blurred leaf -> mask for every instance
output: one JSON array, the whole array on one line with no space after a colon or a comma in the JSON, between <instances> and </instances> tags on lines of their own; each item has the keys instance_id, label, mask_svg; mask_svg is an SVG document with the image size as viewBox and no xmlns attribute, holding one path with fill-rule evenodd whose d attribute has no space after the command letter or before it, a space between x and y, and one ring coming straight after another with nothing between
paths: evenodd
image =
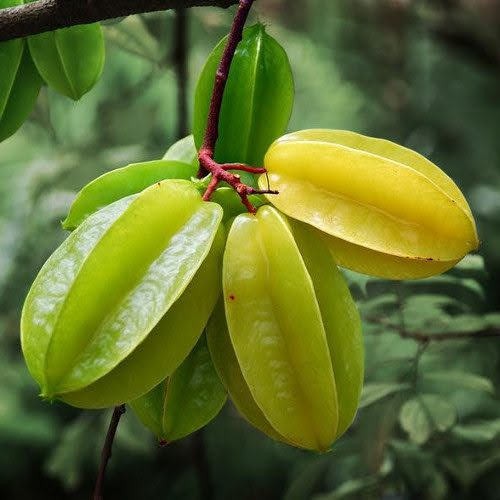
<instances>
[{"instance_id":1,"label":"blurred leaf","mask_svg":"<svg viewBox=\"0 0 500 500\"><path fill-rule=\"evenodd\" d=\"M366 497L371 492L375 493L382 480L391 473L393 469L393 465L392 461L389 457L385 457L377 474L375 474L360 478L348 480L343 483L331 493L324 495L319 495L313 496L314 500L339 500L351 498L357 499Z\"/></svg>"},{"instance_id":2,"label":"blurred leaf","mask_svg":"<svg viewBox=\"0 0 500 500\"><path fill-rule=\"evenodd\" d=\"M315 492L322 477L325 473L329 465L330 457L324 456L304 466L299 474L293 479L282 500L302 500L306 498L311 498L312 494Z\"/></svg>"},{"instance_id":3,"label":"blurred leaf","mask_svg":"<svg viewBox=\"0 0 500 500\"><path fill-rule=\"evenodd\" d=\"M424 394L407 401L402 407L400 411L399 420L402 428L408 433L411 440L417 444L424 444L429 438L435 430L443 432L449 429L456 422L456 411L454 407L437 395L431 394Z\"/></svg>"},{"instance_id":4,"label":"blurred leaf","mask_svg":"<svg viewBox=\"0 0 500 500\"><path fill-rule=\"evenodd\" d=\"M374 383L368 383L364 385L361 397L359 408L364 408L373 404L389 396L402 391L409 389L411 386L408 384Z\"/></svg>"},{"instance_id":5,"label":"blurred leaf","mask_svg":"<svg viewBox=\"0 0 500 500\"><path fill-rule=\"evenodd\" d=\"M424 374L423 379L442 384L447 391L451 388L456 387L478 391L484 391L492 394L494 391L494 387L491 380L482 376L470 373L466 373L461 371L436 371Z\"/></svg>"},{"instance_id":6,"label":"blurred leaf","mask_svg":"<svg viewBox=\"0 0 500 500\"><path fill-rule=\"evenodd\" d=\"M162 52L158 42L148 31L141 16L129 16L121 19L119 23L114 23L106 26L106 39L121 49L130 53L136 56L141 57L155 63L160 61Z\"/></svg>"},{"instance_id":7,"label":"blurred leaf","mask_svg":"<svg viewBox=\"0 0 500 500\"><path fill-rule=\"evenodd\" d=\"M78 485L82 478L84 464L89 463L89 457L93 456L98 445L94 439L89 439L89 436L96 436L96 421L90 418L88 414L84 414L76 419L64 429L59 443L53 450L45 466L48 473L52 476L57 478L64 484L67 489L73 489Z\"/></svg>"},{"instance_id":8,"label":"blurred leaf","mask_svg":"<svg viewBox=\"0 0 500 500\"><path fill-rule=\"evenodd\" d=\"M457 437L464 440L473 442L478 444L488 442L496 438L500 433L500 418L495 420L475 422L475 423L460 425L456 425L453 429L453 434Z\"/></svg>"}]
</instances>

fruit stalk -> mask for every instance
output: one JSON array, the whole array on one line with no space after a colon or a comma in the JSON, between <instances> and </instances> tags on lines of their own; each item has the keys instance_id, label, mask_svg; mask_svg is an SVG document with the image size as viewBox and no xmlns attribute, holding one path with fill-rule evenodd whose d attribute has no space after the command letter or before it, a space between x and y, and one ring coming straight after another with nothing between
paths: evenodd
<instances>
[{"instance_id":1,"label":"fruit stalk","mask_svg":"<svg viewBox=\"0 0 500 500\"><path fill-rule=\"evenodd\" d=\"M104 445L101 454L101 461L93 495L93 500L102 500L103 496L102 489L107 465L112 454L112 447L117 428L121 417L126 412L125 405L121 405L114 408L111 420L108 429Z\"/></svg>"},{"instance_id":2,"label":"fruit stalk","mask_svg":"<svg viewBox=\"0 0 500 500\"><path fill-rule=\"evenodd\" d=\"M242 39L243 28L254 0L240 0L239 4L215 78L210 104L203 143L199 151L198 157L200 166L197 177L201 178L211 173L212 177L202 199L208 201L218 185L222 181L226 182L237 192L248 211L254 214L256 210L247 197L252 194L277 194L277 192L267 189L256 189L241 182L239 175L228 171L230 169L235 169L253 173L265 173L266 169L257 167L250 167L240 164L220 164L214 160L215 145L218 138L218 130L220 114L224 92L232 61L238 44Z\"/></svg>"}]
</instances>

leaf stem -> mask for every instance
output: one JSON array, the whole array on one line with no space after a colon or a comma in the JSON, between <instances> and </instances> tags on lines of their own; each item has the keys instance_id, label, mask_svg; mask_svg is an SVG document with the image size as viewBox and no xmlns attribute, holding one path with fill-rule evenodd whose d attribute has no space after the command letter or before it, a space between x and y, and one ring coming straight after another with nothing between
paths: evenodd
<instances>
[{"instance_id":1,"label":"leaf stem","mask_svg":"<svg viewBox=\"0 0 500 500\"><path fill-rule=\"evenodd\" d=\"M126 412L125 405L121 405L115 407L112 415L101 454L101 459L93 495L93 500L103 500L103 486L107 465L112 455L112 448L118 425L121 417Z\"/></svg>"},{"instance_id":2,"label":"leaf stem","mask_svg":"<svg viewBox=\"0 0 500 500\"><path fill-rule=\"evenodd\" d=\"M277 194L277 191L256 189L241 182L240 176L229 171L234 169L252 173L266 173L265 169L261 167L252 167L238 163L220 164L214 160L215 147L219 133L218 129L223 96L231 65L237 47L242 38L243 29L254 0L240 0L226 44L215 77L213 90L210 103L203 143L199 151L198 157L200 166L197 177L202 178L211 173L212 178L202 198L207 202L221 181L228 183L238 193L242 202L250 213L255 213L256 209L247 197L252 194Z\"/></svg>"}]
</instances>

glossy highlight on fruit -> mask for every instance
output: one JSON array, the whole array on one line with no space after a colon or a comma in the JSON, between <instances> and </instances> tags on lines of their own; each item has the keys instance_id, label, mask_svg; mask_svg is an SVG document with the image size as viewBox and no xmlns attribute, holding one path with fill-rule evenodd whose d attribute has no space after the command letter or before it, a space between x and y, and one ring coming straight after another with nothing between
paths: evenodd
<instances>
[{"instance_id":1,"label":"glossy highlight on fruit","mask_svg":"<svg viewBox=\"0 0 500 500\"><path fill-rule=\"evenodd\" d=\"M93 87L98 80L103 70L105 53L104 40L101 27L98 23L84 25L80 25L39 34L29 37L28 42L31 55L40 74L47 84L58 92L75 100L79 99Z\"/></svg>"},{"instance_id":2,"label":"glossy highlight on fruit","mask_svg":"<svg viewBox=\"0 0 500 500\"><path fill-rule=\"evenodd\" d=\"M199 192L190 182L182 180L168 180L153 185L138 195L129 196L109 205L87 218L50 257L33 283L24 305L21 322L21 339L23 351L30 372L40 385L44 397L62 399L81 407L104 407L137 397L149 390L178 366L196 342L210 314L219 293L218 278L223 241L220 225L222 210L219 205L202 201ZM206 303L199 307L200 294L208 293ZM176 335L177 330L184 327L183 319L186 324L186 336ZM196 303L197 315L185 316Z\"/></svg>"},{"instance_id":3,"label":"glossy highlight on fruit","mask_svg":"<svg viewBox=\"0 0 500 500\"><path fill-rule=\"evenodd\" d=\"M249 421L265 432L271 426L270 436L304 448L325 451L352 421L358 404L363 376L363 351L359 317L349 292L325 244L304 226L289 226L284 216L272 207L262 206L255 215L245 214L236 217L229 232L223 263L223 289L226 319L230 342L224 332L221 314L209 323L208 337L214 363L236 404ZM224 351L224 356L217 355L217 351Z\"/></svg>"},{"instance_id":4,"label":"glossy highlight on fruit","mask_svg":"<svg viewBox=\"0 0 500 500\"><path fill-rule=\"evenodd\" d=\"M151 430L161 442L169 442L180 439L196 431L211 421L219 413L227 398L226 392L214 368L204 334L189 355L172 375L162 382L151 391L137 399L130 402L132 408L143 424Z\"/></svg>"},{"instance_id":5,"label":"glossy highlight on fruit","mask_svg":"<svg viewBox=\"0 0 500 500\"><path fill-rule=\"evenodd\" d=\"M219 123L219 135L215 151L215 159L219 162L241 162L257 166L262 165L265 152L271 143L285 131L292 111L294 94L293 78L287 55L278 42L265 32L265 27L260 23L244 30L242 40L239 44L233 59L224 93ZM201 73L196 89L193 122L193 133L197 149L201 146L206 125L209 106L217 68L226 42L224 37L210 55Z\"/></svg>"},{"instance_id":6,"label":"glossy highlight on fruit","mask_svg":"<svg viewBox=\"0 0 500 500\"><path fill-rule=\"evenodd\" d=\"M479 245L474 219L465 198L451 179L435 165L417 153L388 141L363 136L354 132L318 129L301 131L283 136L272 145L266 154L265 163L272 188L280 191L278 196L269 197L269 201L287 215L315 227L324 235L339 265L364 273L394 279L406 279L426 277L446 271ZM261 176L259 183L261 187L267 185L267 178Z\"/></svg>"}]
</instances>

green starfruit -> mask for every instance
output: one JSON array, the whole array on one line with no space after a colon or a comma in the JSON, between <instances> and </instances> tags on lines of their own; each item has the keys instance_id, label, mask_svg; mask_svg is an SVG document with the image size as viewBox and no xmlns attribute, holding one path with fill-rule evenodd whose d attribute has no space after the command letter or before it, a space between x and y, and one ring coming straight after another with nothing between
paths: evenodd
<instances>
[{"instance_id":1,"label":"green starfruit","mask_svg":"<svg viewBox=\"0 0 500 500\"><path fill-rule=\"evenodd\" d=\"M206 342L204 334L195 347L175 372L151 391L137 399L129 403L143 424L151 430L161 442L171 442L182 438L196 431L211 421L220 411L226 400L226 392L214 368Z\"/></svg>"},{"instance_id":2,"label":"green starfruit","mask_svg":"<svg viewBox=\"0 0 500 500\"><path fill-rule=\"evenodd\" d=\"M0 43L0 66L1 70L0 83L0 142L14 133L22 124L26 120L34 105L40 89L42 81L32 61L24 40L18 39ZM8 7L22 4L22 0L0 0L0 8Z\"/></svg>"},{"instance_id":3,"label":"green starfruit","mask_svg":"<svg viewBox=\"0 0 500 500\"><path fill-rule=\"evenodd\" d=\"M104 407L125 402L144 394L176 369L195 344L216 302L219 291L218 275L223 242L220 226L223 211L218 204L202 201L199 192L190 182L182 180L168 180L153 185L138 195L129 196L109 205L87 218L49 258L32 285L23 308L21 323L21 340L23 352L31 374L40 385L44 397L61 399L77 406L92 408ZM176 335L177 331L186 329L185 335ZM196 305L196 315L190 312Z\"/></svg>"},{"instance_id":4,"label":"green starfruit","mask_svg":"<svg viewBox=\"0 0 500 500\"><path fill-rule=\"evenodd\" d=\"M266 32L263 25L258 24L244 30L243 39L238 46L232 62L223 97L219 123L219 135L215 150L215 159L220 162L238 162L256 165L262 165L265 152L271 143L285 131L292 110L294 93L293 77L285 50ZM227 39L223 38L210 55L202 71L196 89L193 123L193 131L196 147L200 149L207 121L208 111L217 68Z\"/></svg>"},{"instance_id":5,"label":"green starfruit","mask_svg":"<svg viewBox=\"0 0 500 500\"><path fill-rule=\"evenodd\" d=\"M164 160L174 160L192 165L197 170L199 168L198 157L198 152L195 145L193 135L188 135L172 144L165 153L163 157Z\"/></svg>"},{"instance_id":6,"label":"green starfruit","mask_svg":"<svg viewBox=\"0 0 500 500\"><path fill-rule=\"evenodd\" d=\"M469 252L477 248L478 240L474 219L463 195L453 181L434 164L413 151L388 141L363 136L352 132L331 130L306 130L282 136L267 150L265 162L269 177L261 176L258 183L264 188L268 181L280 194L269 198L274 205L287 215L317 228L325 237L339 265L364 273L394 279L408 279L425 277L443 272L453 266Z\"/></svg>"},{"instance_id":7,"label":"green starfruit","mask_svg":"<svg viewBox=\"0 0 500 500\"><path fill-rule=\"evenodd\" d=\"M39 73L48 85L60 93L77 101L96 84L102 72L104 64L105 50L102 30L99 24L82 25L65 28L28 37L28 42L31 55Z\"/></svg>"},{"instance_id":8,"label":"green starfruit","mask_svg":"<svg viewBox=\"0 0 500 500\"><path fill-rule=\"evenodd\" d=\"M131 164L108 172L95 179L85 186L78 194L72 204L68 215L63 224L64 229L73 230L88 216L103 207L123 197L137 193L157 182L167 179L188 179L196 175L197 169L192 165L178 161L168 160L157 160L147 162Z\"/></svg>"},{"instance_id":9,"label":"green starfruit","mask_svg":"<svg viewBox=\"0 0 500 500\"><path fill-rule=\"evenodd\" d=\"M291 229L284 217L272 207L263 206L254 215L244 214L236 217L229 232L223 263L223 289L226 319L230 342L225 334L221 314L209 323L208 336L215 365L237 406L247 419L270 436L307 449L327 450L338 436L343 433L352 421L358 404L363 376L363 352L359 317L348 290L325 245L306 227L295 225Z\"/></svg>"}]
</instances>

